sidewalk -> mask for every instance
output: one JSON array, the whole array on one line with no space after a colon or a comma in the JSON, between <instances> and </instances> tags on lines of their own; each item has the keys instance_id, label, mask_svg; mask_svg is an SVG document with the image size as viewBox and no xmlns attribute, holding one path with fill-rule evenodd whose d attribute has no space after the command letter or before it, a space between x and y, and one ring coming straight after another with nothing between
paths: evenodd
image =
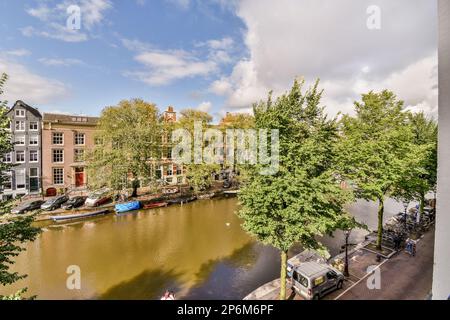
<instances>
[{"instance_id":1,"label":"sidewalk","mask_svg":"<svg viewBox=\"0 0 450 320\"><path fill-rule=\"evenodd\" d=\"M356 257L356 266L354 261L350 261L350 273L360 279L356 282L344 289L329 295L324 299L351 300L421 300L425 299L431 290L432 281L434 246L434 226L423 237L417 244L417 255L413 257L403 251L400 252L388 260L383 261L379 266L381 273L381 289L376 289L370 290L367 286L367 274L357 265L371 265L366 263L360 263Z\"/></svg>"}]
</instances>

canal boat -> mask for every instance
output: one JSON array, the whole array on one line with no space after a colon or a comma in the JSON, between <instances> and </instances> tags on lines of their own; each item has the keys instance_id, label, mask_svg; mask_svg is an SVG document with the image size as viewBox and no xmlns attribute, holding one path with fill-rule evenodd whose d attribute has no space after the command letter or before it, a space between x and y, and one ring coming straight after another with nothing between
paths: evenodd
<instances>
[{"instance_id":1,"label":"canal boat","mask_svg":"<svg viewBox=\"0 0 450 320\"><path fill-rule=\"evenodd\" d=\"M115 207L116 214L117 213L123 213L140 209L141 207L141 203L138 201L132 201L132 202L116 204Z\"/></svg>"},{"instance_id":2,"label":"canal boat","mask_svg":"<svg viewBox=\"0 0 450 320\"><path fill-rule=\"evenodd\" d=\"M52 216L49 218L56 222L61 221L73 220L78 219L88 218L96 216L108 214L109 212L108 208L103 210L93 212L76 214L69 215L53 216Z\"/></svg>"},{"instance_id":3,"label":"canal boat","mask_svg":"<svg viewBox=\"0 0 450 320\"><path fill-rule=\"evenodd\" d=\"M197 197L195 196L191 196L189 197L185 197L179 198L168 200L168 204L182 204L186 203L191 202L197 199Z\"/></svg>"},{"instance_id":4,"label":"canal boat","mask_svg":"<svg viewBox=\"0 0 450 320\"><path fill-rule=\"evenodd\" d=\"M143 208L146 209L158 208L167 206L169 204L166 202L154 202L150 203L144 204Z\"/></svg>"},{"instance_id":5,"label":"canal boat","mask_svg":"<svg viewBox=\"0 0 450 320\"><path fill-rule=\"evenodd\" d=\"M212 193L208 193L200 195L197 196L197 199L202 200L210 199L214 197L215 195L215 194L213 191Z\"/></svg>"}]
</instances>

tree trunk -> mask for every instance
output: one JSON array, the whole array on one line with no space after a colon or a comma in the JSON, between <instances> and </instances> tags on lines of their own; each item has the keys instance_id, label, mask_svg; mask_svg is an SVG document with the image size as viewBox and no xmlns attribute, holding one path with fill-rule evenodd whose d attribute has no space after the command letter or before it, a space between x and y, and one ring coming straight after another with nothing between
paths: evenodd
<instances>
[{"instance_id":1,"label":"tree trunk","mask_svg":"<svg viewBox=\"0 0 450 320\"><path fill-rule=\"evenodd\" d=\"M384 199L380 198L379 200L378 215L378 223L377 240L377 244L376 246L378 250L381 250L382 249L381 245L382 241L383 228L383 224L384 204Z\"/></svg>"},{"instance_id":2,"label":"tree trunk","mask_svg":"<svg viewBox=\"0 0 450 320\"><path fill-rule=\"evenodd\" d=\"M281 251L281 268L280 272L281 278L281 285L280 289L279 300L285 300L286 298L286 285L287 265L287 251Z\"/></svg>"},{"instance_id":3,"label":"tree trunk","mask_svg":"<svg viewBox=\"0 0 450 320\"><path fill-rule=\"evenodd\" d=\"M419 223L422 216L424 212L425 200L425 193L421 192L420 197L420 201L418 213L416 220L417 223Z\"/></svg>"}]
</instances>

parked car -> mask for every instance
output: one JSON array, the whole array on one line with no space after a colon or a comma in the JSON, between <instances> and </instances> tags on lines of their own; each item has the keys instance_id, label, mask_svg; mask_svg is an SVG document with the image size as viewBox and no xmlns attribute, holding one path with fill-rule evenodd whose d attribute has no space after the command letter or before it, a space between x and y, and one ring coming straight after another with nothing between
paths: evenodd
<instances>
[{"instance_id":1,"label":"parked car","mask_svg":"<svg viewBox=\"0 0 450 320\"><path fill-rule=\"evenodd\" d=\"M108 189L101 189L91 193L87 198L85 202L85 205L91 207L96 207L101 205L111 200L112 198L111 191Z\"/></svg>"},{"instance_id":2,"label":"parked car","mask_svg":"<svg viewBox=\"0 0 450 320\"><path fill-rule=\"evenodd\" d=\"M49 211L52 211L57 209L61 207L62 205L63 204L69 200L68 196L64 195L60 195L62 196L57 196L52 198L48 200L43 204L41 205L41 209Z\"/></svg>"},{"instance_id":3,"label":"parked car","mask_svg":"<svg viewBox=\"0 0 450 320\"><path fill-rule=\"evenodd\" d=\"M23 203L12 209L11 213L16 214L23 214L29 211L40 209L42 204L45 202L41 200L36 200L34 201Z\"/></svg>"},{"instance_id":4,"label":"parked car","mask_svg":"<svg viewBox=\"0 0 450 320\"><path fill-rule=\"evenodd\" d=\"M341 289L343 285L344 275L336 269L328 265L315 262L305 262L296 267L295 268L291 279L293 287L296 293L308 300L318 300L328 293L337 289Z\"/></svg>"},{"instance_id":5,"label":"parked car","mask_svg":"<svg viewBox=\"0 0 450 320\"><path fill-rule=\"evenodd\" d=\"M85 202L87 197L85 196L78 196L71 198L70 200L63 205L62 206L63 209L67 210L77 208L82 206Z\"/></svg>"}]
</instances>

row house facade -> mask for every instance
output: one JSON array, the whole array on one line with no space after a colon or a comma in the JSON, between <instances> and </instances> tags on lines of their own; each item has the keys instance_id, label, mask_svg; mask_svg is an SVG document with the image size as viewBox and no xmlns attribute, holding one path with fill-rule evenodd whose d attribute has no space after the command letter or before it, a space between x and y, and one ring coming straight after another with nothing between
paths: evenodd
<instances>
[{"instance_id":1,"label":"row house facade","mask_svg":"<svg viewBox=\"0 0 450 320\"><path fill-rule=\"evenodd\" d=\"M3 155L3 161L12 165L11 169L7 172L2 173L4 177L3 186L1 186L1 199L5 200L18 197L29 194L41 194L41 175L42 167L41 163L42 127L42 114L36 109L19 100L14 105L7 113L10 123L11 138L14 146L13 150L9 153Z\"/></svg>"},{"instance_id":2,"label":"row house facade","mask_svg":"<svg viewBox=\"0 0 450 320\"><path fill-rule=\"evenodd\" d=\"M66 192L70 190L82 190L87 188L88 181L85 158L87 150L93 148L95 143L94 138L98 117L93 117L58 114L45 113L43 118L42 137L43 148L42 151L42 166L43 170L42 175L43 190L46 195L52 195L61 191Z\"/></svg>"},{"instance_id":3,"label":"row house facade","mask_svg":"<svg viewBox=\"0 0 450 320\"><path fill-rule=\"evenodd\" d=\"M46 113L42 116L38 110L18 100L8 112L11 123L12 138L15 143L14 150L4 156L4 161L13 165L10 171L4 174L6 178L1 189L0 199L14 198L18 196L43 194L49 196L74 190L85 190L88 185L88 179L85 158L86 153L95 146L95 135L99 118L73 115ZM156 179L164 185L179 185L186 184L185 171L184 166L175 164L171 158L171 150L170 137L163 137L162 142L165 147L160 159L154 160ZM172 106L163 113L164 120L169 123L176 123L177 115Z\"/></svg>"}]
</instances>

